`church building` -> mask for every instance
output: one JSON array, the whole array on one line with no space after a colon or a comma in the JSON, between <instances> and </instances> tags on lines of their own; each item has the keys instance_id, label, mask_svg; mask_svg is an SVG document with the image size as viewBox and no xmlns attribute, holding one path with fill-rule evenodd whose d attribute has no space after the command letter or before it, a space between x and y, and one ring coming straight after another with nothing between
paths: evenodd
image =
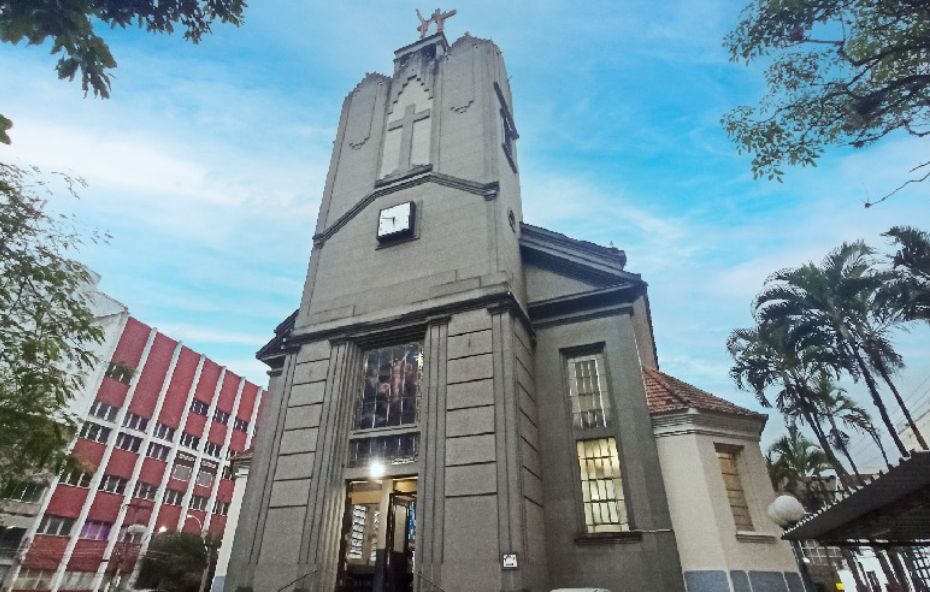
<instances>
[{"instance_id":1,"label":"church building","mask_svg":"<svg viewBox=\"0 0 930 592\"><path fill-rule=\"evenodd\" d=\"M546 592L560 588L598 587L615 592L802 592L793 553L765 512L774 496L758 444L765 418L660 372L645 281L627 268L626 253L523 223L517 124L502 53L493 42L466 35L448 44L439 11L420 24L421 39L395 51L393 75L370 73L345 97L321 204L300 308L280 326L258 356L271 367L271 380L225 583L226 592Z\"/></svg>"}]
</instances>

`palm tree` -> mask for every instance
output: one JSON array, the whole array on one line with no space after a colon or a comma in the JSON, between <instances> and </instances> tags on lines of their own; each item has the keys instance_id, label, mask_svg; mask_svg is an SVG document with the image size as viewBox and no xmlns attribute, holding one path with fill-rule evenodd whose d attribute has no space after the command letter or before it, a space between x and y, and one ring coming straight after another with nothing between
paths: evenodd
<instances>
[{"instance_id":1,"label":"palm tree","mask_svg":"<svg viewBox=\"0 0 930 592\"><path fill-rule=\"evenodd\" d=\"M895 300L904 319L930 322L930 233L906 226L897 226L883 235L892 238L899 250L892 257L893 268L899 273L898 280L895 284Z\"/></svg>"},{"instance_id":2,"label":"palm tree","mask_svg":"<svg viewBox=\"0 0 930 592\"><path fill-rule=\"evenodd\" d=\"M840 429L837 420L847 428L870 436L878 447L885 461L886 465L890 465L884 447L867 411L846 395L845 390L837 386L829 375L822 373L817 376L813 385L813 393L819 413L823 417L827 418L831 426L830 439L841 451L849 463L857 477L862 478L851 456L847 445L850 438L847 433Z\"/></svg>"},{"instance_id":3,"label":"palm tree","mask_svg":"<svg viewBox=\"0 0 930 592\"><path fill-rule=\"evenodd\" d=\"M885 282L890 281L892 274L877 271L873 264L873 250L860 241L853 243L845 243L828 254L820 266L810 263L798 268L779 271L766 280L766 286L755 302L756 315L761 325L771 325L783 328L792 349L804 349L809 343L825 344L832 353L831 364L836 371L845 370L855 379L863 378L872 400L901 455L906 457L909 453L900 439L879 391L864 345L865 335L878 331L876 324L877 295Z\"/></svg>"},{"instance_id":4,"label":"palm tree","mask_svg":"<svg viewBox=\"0 0 930 592\"><path fill-rule=\"evenodd\" d=\"M810 510L820 507L829 501L823 481L822 472L830 468L826 453L802 434L797 424L789 423L788 433L773 443L767 451L766 458L770 478L775 489L788 492L804 502ZM818 483L820 492L815 492L812 483Z\"/></svg>"},{"instance_id":5,"label":"palm tree","mask_svg":"<svg viewBox=\"0 0 930 592\"><path fill-rule=\"evenodd\" d=\"M821 419L810 389L811 375L823 369L823 349L813 346L797 351L788 349L784 331L771 327L763 329L739 329L732 332L728 339L727 348L734 360L730 373L739 388L752 391L762 406L773 407L766 392L776 389L774 405L784 416L800 416L810 427L828 461L844 484L851 482L849 474L834 454L827 437L821 426Z\"/></svg>"}]
</instances>

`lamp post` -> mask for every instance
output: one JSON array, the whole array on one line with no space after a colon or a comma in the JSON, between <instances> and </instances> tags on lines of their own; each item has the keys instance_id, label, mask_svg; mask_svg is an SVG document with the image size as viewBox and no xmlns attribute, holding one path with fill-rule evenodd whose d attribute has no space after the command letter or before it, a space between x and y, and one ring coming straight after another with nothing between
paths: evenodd
<instances>
[{"instance_id":1,"label":"lamp post","mask_svg":"<svg viewBox=\"0 0 930 592\"><path fill-rule=\"evenodd\" d=\"M793 495L780 495L768 506L767 513L773 522L785 530L798 522L805 516L806 512L803 506ZM807 568L807 560L804 556L798 541L792 540L790 541L806 590L815 590Z\"/></svg>"},{"instance_id":2,"label":"lamp post","mask_svg":"<svg viewBox=\"0 0 930 592\"><path fill-rule=\"evenodd\" d=\"M140 535L145 533L146 527L141 524L132 524L126 528L122 538L115 550L114 569L114 577L108 585L107 590L115 580L114 589L118 591L121 585L120 567L125 554L126 547L130 544L130 535Z\"/></svg>"},{"instance_id":3,"label":"lamp post","mask_svg":"<svg viewBox=\"0 0 930 592\"><path fill-rule=\"evenodd\" d=\"M211 561L211 553L206 541L206 534L204 531L204 526L202 520L195 515L188 513L184 519L193 519L198 523L205 553L206 563L202 573L199 589L199 592L205 592Z\"/></svg>"}]
</instances>

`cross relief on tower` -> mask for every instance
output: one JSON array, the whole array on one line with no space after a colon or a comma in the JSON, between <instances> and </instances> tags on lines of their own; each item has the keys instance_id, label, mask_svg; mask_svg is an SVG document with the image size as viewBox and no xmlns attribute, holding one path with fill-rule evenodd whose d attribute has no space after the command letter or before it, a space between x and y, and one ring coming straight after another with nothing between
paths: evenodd
<instances>
[{"instance_id":1,"label":"cross relief on tower","mask_svg":"<svg viewBox=\"0 0 930 592\"><path fill-rule=\"evenodd\" d=\"M395 174L400 174L418 165L430 164L431 108L432 100L420 81L416 78L411 78L404 86L387 118L381 166L379 177Z\"/></svg>"}]
</instances>

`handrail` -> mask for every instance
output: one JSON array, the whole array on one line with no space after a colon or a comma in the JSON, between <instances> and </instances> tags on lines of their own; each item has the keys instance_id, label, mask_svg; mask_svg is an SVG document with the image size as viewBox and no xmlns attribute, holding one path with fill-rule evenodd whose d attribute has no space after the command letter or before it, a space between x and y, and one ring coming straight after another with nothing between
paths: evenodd
<instances>
[{"instance_id":1,"label":"handrail","mask_svg":"<svg viewBox=\"0 0 930 592\"><path fill-rule=\"evenodd\" d=\"M309 571L301 575L278 589L276 592L283 592L287 589L306 577L315 573L318 571L318 568L314 568Z\"/></svg>"}]
</instances>

